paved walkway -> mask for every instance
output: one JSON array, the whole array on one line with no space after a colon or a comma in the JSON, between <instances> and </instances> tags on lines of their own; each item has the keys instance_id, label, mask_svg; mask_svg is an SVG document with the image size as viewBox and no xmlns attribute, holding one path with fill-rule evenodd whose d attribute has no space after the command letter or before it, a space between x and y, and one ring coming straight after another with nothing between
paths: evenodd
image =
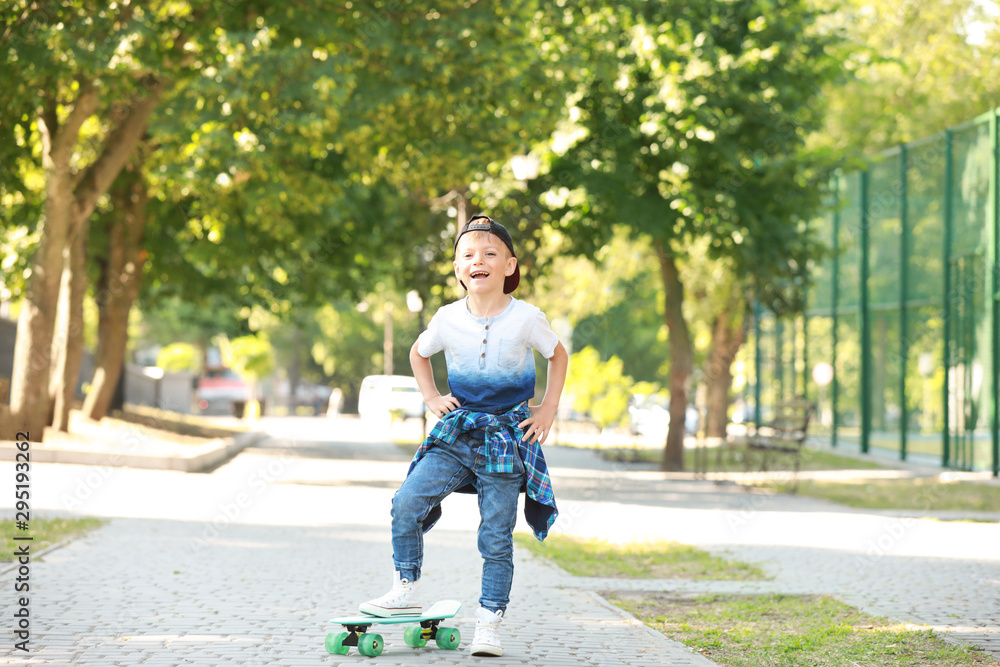
<instances>
[{"instance_id":1,"label":"paved walkway","mask_svg":"<svg viewBox=\"0 0 1000 667\"><path fill-rule=\"evenodd\" d=\"M353 612L357 602L383 592L392 571L387 509L410 455L350 421L301 420L267 421L274 438L257 444L211 474L43 463L32 467L32 506L38 515L75 514L110 518L103 528L31 561L31 653L11 651L15 596L10 586L0 598L8 641L0 651L0 664L101 665L344 665L368 662L361 655L332 656L322 647L330 616ZM957 523L853 510L810 499L746 492L733 485L682 479L605 463L588 451L552 447L547 452L561 509L558 531L613 540L672 539L759 564L775 578L766 582L641 581L575 578L518 551L509 617L504 621L505 655L502 659L471 658L466 650L412 649L403 645L401 628L383 627L386 650L377 660L380 665L450 664L643 665L709 666L713 663L654 632L604 601L596 591L615 590L830 593L875 614L940 630L1000 657L1000 534L998 523ZM454 496L444 503L445 515L426 540L425 599L457 598L465 605L456 621L467 646L473 632L480 563L474 539L478 516L474 497ZM0 515L12 516L12 493L0 496ZM13 462L2 461L0 479L13 480Z\"/></svg>"},{"instance_id":2,"label":"paved walkway","mask_svg":"<svg viewBox=\"0 0 1000 667\"><path fill-rule=\"evenodd\" d=\"M111 519L103 528L33 560L31 567L31 651L27 654L13 651L10 630L0 656L0 664L105 666L112 665L356 665L370 661L353 650L346 656L329 655L323 646L329 617L355 612L357 603L385 591L391 577L388 513L391 496L407 468L409 455L398 447L371 442L338 445L314 439L300 432L294 450L268 441L209 474L42 463L33 467L32 502L38 516L74 513ZM707 667L714 664L646 627L585 588L569 585L552 567L519 553L510 613L504 624L505 654L500 660L470 657L467 648L473 632L481 563L474 538L478 515L473 496L461 496L446 503L446 517L427 537L423 595L427 601L454 597L464 603L456 624L465 637L462 650L447 651L432 647L415 650L404 645L401 628L384 627L386 646L378 665L668 665ZM7 586L0 614L11 626L16 600ZM13 478L13 464L0 462L0 480Z\"/></svg>"}]
</instances>

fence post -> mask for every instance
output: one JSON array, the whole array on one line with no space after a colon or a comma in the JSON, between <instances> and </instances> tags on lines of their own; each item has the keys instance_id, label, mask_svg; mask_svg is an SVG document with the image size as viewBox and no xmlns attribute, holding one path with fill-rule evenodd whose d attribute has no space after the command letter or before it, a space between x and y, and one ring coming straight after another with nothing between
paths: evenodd
<instances>
[{"instance_id":1,"label":"fence post","mask_svg":"<svg viewBox=\"0 0 1000 667\"><path fill-rule=\"evenodd\" d=\"M837 412L839 383L837 370L837 352L839 315L839 262L840 200L841 174L838 170L835 177L832 251L833 255L832 280L832 290L831 299L833 307L832 312L832 354L831 364L834 369L831 390L831 447L837 447Z\"/></svg>"},{"instance_id":2,"label":"fence post","mask_svg":"<svg viewBox=\"0 0 1000 667\"><path fill-rule=\"evenodd\" d=\"M1000 439L998 419L998 394L1000 394L1000 332L1000 303L998 303L998 291L1000 287L998 280L998 259L1000 259L1000 240L997 235L1000 231L1000 211L998 205L998 171L1000 167L998 163L998 146L1000 146L1000 132L997 110L990 115L990 134L991 154L989 176L989 205L990 214L988 219L990 244L988 258L991 278L990 287L990 304L992 333L991 354L992 380L991 384L990 411L992 473L994 477L998 476L998 457L1000 457ZM974 461L974 454L970 458L970 469Z\"/></svg>"},{"instance_id":3,"label":"fence post","mask_svg":"<svg viewBox=\"0 0 1000 667\"><path fill-rule=\"evenodd\" d=\"M809 318L807 306L808 304L808 292L803 289L802 319L802 395L808 398L809 392L809 382L811 375L809 368L809 343L808 322Z\"/></svg>"},{"instance_id":4,"label":"fence post","mask_svg":"<svg viewBox=\"0 0 1000 667\"><path fill-rule=\"evenodd\" d=\"M950 306L952 269L951 260L953 237L953 215L952 182L954 177L953 168L953 133L951 129L945 129L945 161L943 215L944 236L943 251L944 286L943 303L944 316L943 329L943 362L945 373L943 394L942 467L948 467L950 460L950 409L951 405L950 386L951 351L951 310Z\"/></svg>"},{"instance_id":5,"label":"fence post","mask_svg":"<svg viewBox=\"0 0 1000 667\"><path fill-rule=\"evenodd\" d=\"M785 400L785 378L784 349L784 327L782 319L775 314L773 319L774 359L776 386L772 388L776 393L772 400L776 404Z\"/></svg>"},{"instance_id":6,"label":"fence post","mask_svg":"<svg viewBox=\"0 0 1000 667\"><path fill-rule=\"evenodd\" d=\"M900 169L899 173L900 183L900 208L901 244L899 325L900 329L900 377L899 381L900 401L900 459L905 461L907 456L907 431L908 419L906 383L909 349L907 334L907 294L909 249L908 198L908 182L907 178L908 158L908 150L906 144L900 146Z\"/></svg>"},{"instance_id":7,"label":"fence post","mask_svg":"<svg viewBox=\"0 0 1000 667\"><path fill-rule=\"evenodd\" d=\"M870 172L866 170L860 173L861 235L860 300L861 348L861 381L860 404L861 414L861 434L860 453L869 453L871 429L871 392L872 372L871 363L871 341L868 280L870 271L869 262L869 186Z\"/></svg>"},{"instance_id":8,"label":"fence post","mask_svg":"<svg viewBox=\"0 0 1000 667\"><path fill-rule=\"evenodd\" d=\"M759 301L754 299L754 316L755 366L754 405L754 420L755 426L759 426L761 422L761 379L762 375L761 328L761 316L762 308Z\"/></svg>"}]
</instances>

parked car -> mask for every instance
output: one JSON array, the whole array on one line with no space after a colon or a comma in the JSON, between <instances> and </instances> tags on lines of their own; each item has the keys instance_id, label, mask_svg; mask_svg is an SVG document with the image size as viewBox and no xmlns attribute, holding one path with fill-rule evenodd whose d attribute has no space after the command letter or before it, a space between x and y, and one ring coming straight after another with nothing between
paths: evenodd
<instances>
[{"instance_id":1,"label":"parked car","mask_svg":"<svg viewBox=\"0 0 1000 667\"><path fill-rule=\"evenodd\" d=\"M196 404L199 413L213 415L227 415L242 416L244 406L249 399L249 391L246 384L235 371L227 367L207 367L197 381L196 394Z\"/></svg>"},{"instance_id":2,"label":"parked car","mask_svg":"<svg viewBox=\"0 0 1000 667\"><path fill-rule=\"evenodd\" d=\"M415 378L408 376L398 376L374 375L363 378L359 395L358 410L362 419L386 420L396 411L404 417L422 417L426 410L420 390Z\"/></svg>"}]
</instances>

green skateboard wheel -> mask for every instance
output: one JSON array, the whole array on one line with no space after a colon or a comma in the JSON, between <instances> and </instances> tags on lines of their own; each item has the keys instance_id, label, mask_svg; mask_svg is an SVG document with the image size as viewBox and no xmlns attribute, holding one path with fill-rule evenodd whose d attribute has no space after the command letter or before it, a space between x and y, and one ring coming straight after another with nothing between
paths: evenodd
<instances>
[{"instance_id":1,"label":"green skateboard wheel","mask_svg":"<svg viewBox=\"0 0 1000 667\"><path fill-rule=\"evenodd\" d=\"M411 625L404 632L404 641L409 646L417 648L425 646L427 644L427 640L423 638L423 629L421 626Z\"/></svg>"},{"instance_id":2,"label":"green skateboard wheel","mask_svg":"<svg viewBox=\"0 0 1000 667\"><path fill-rule=\"evenodd\" d=\"M373 633L360 634L358 648L360 653L366 656L375 657L381 654L383 649L383 639L381 635Z\"/></svg>"},{"instance_id":3,"label":"green skateboard wheel","mask_svg":"<svg viewBox=\"0 0 1000 667\"><path fill-rule=\"evenodd\" d=\"M461 640L461 636L459 630L454 628L439 628L437 631L436 642L439 647L445 649L454 649L458 648Z\"/></svg>"},{"instance_id":4,"label":"green skateboard wheel","mask_svg":"<svg viewBox=\"0 0 1000 667\"><path fill-rule=\"evenodd\" d=\"M343 642L350 634L343 632L338 634L332 633L327 633L325 643L327 651L331 654L337 654L344 655L348 653L350 649L349 645L344 647Z\"/></svg>"}]
</instances>

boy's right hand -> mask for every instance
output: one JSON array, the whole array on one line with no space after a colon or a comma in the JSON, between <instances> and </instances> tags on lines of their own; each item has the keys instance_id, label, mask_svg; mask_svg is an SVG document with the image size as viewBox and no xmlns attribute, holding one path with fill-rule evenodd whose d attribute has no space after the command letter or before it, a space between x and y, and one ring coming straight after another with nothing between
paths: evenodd
<instances>
[{"instance_id":1,"label":"boy's right hand","mask_svg":"<svg viewBox=\"0 0 1000 667\"><path fill-rule=\"evenodd\" d=\"M428 400L425 400L425 404L430 412L439 418L461 406L458 399L449 394L447 395L439 395Z\"/></svg>"}]
</instances>

